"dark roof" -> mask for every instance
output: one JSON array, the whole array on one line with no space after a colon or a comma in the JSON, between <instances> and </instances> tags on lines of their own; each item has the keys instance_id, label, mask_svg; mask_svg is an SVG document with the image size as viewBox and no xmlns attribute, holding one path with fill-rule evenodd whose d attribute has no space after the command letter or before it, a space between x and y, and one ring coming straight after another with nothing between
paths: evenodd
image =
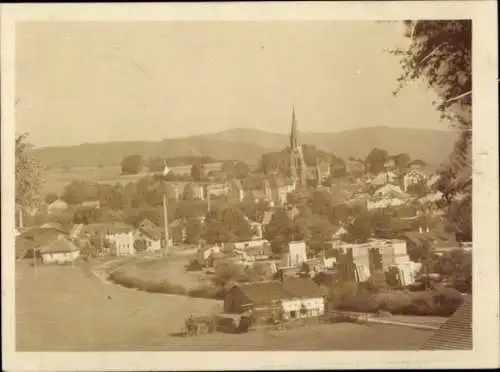
<instances>
[{"instance_id":1,"label":"dark roof","mask_svg":"<svg viewBox=\"0 0 500 372\"><path fill-rule=\"evenodd\" d=\"M133 229L131 226L121 222L111 222L107 223L96 223L84 225L81 231L81 234L90 233L90 234L95 233L103 234L107 233L111 234L127 232L131 232Z\"/></svg>"},{"instance_id":2,"label":"dark roof","mask_svg":"<svg viewBox=\"0 0 500 372\"><path fill-rule=\"evenodd\" d=\"M138 229L146 235L153 239L158 240L161 238L162 234L162 230L159 228L157 227L145 226Z\"/></svg>"},{"instance_id":3,"label":"dark roof","mask_svg":"<svg viewBox=\"0 0 500 372\"><path fill-rule=\"evenodd\" d=\"M472 298L469 296L465 298L463 305L441 326L441 327L426 340L420 349L423 350L471 350L473 346L472 333Z\"/></svg>"},{"instance_id":4,"label":"dark roof","mask_svg":"<svg viewBox=\"0 0 500 372\"><path fill-rule=\"evenodd\" d=\"M295 297L303 298L304 297L320 297L326 295L325 291L317 284L313 280L309 278L288 278L283 283L283 288L290 293Z\"/></svg>"},{"instance_id":5,"label":"dark roof","mask_svg":"<svg viewBox=\"0 0 500 372\"><path fill-rule=\"evenodd\" d=\"M40 252L43 254L44 253L59 253L77 251L80 249L74 244L63 237L60 238L40 248Z\"/></svg>"},{"instance_id":6,"label":"dark roof","mask_svg":"<svg viewBox=\"0 0 500 372\"><path fill-rule=\"evenodd\" d=\"M278 300L290 298L291 294L285 290L280 282L276 281L265 281L261 282L257 282L239 285L240 290L246 295L251 302L256 303L265 303Z\"/></svg>"},{"instance_id":7,"label":"dark roof","mask_svg":"<svg viewBox=\"0 0 500 372\"><path fill-rule=\"evenodd\" d=\"M158 228L158 226L150 220L147 218L146 218L142 220L139 225L141 227L154 228Z\"/></svg>"},{"instance_id":8,"label":"dark roof","mask_svg":"<svg viewBox=\"0 0 500 372\"><path fill-rule=\"evenodd\" d=\"M451 234L442 233L433 231L425 232L411 231L413 232L407 232L401 235L402 238L407 240L411 242L417 246L423 246L425 242L429 243L432 248L448 247L456 245L456 241Z\"/></svg>"}]
</instances>

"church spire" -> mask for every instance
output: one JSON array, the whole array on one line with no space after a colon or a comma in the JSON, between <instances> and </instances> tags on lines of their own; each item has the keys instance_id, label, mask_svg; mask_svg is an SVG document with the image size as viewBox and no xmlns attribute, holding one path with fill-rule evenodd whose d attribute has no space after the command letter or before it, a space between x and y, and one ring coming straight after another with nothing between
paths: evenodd
<instances>
[{"instance_id":1,"label":"church spire","mask_svg":"<svg viewBox=\"0 0 500 372\"><path fill-rule=\"evenodd\" d=\"M292 113L292 120L290 138L290 148L293 149L297 148L299 146L298 137L298 133L296 120L295 111L294 105L293 104Z\"/></svg>"}]
</instances>

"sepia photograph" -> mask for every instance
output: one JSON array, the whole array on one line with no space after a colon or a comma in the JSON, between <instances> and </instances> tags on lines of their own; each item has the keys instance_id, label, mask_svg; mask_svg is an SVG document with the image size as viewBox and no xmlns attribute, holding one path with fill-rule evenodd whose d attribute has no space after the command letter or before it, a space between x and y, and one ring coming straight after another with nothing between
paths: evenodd
<instances>
[{"instance_id":1,"label":"sepia photograph","mask_svg":"<svg viewBox=\"0 0 500 372\"><path fill-rule=\"evenodd\" d=\"M181 352L192 364L117 364L121 370L168 368L251 368L257 360L242 367L243 353L221 362L203 361L199 352L258 352L267 353L267 368L311 369L312 352L380 352L390 359L405 351L412 357L399 357L399 366L433 366L414 351L466 352L479 364L479 355L493 354L482 363L498 362L498 192L497 157L498 101L495 95L497 62L496 37L483 37L497 23L492 14L480 28L476 19L495 8L493 1L445 2L451 8L433 8L429 1L400 3L325 5L269 4L269 18L265 8L208 4L149 7L124 3L99 14L103 5L51 6L2 7L2 310L3 341L18 362L26 353L41 355L19 369L56 370L41 357L57 351L68 370L81 370L80 353L165 352ZM101 370L115 367L99 357L86 359ZM345 366L362 363L342 353ZM291 360L278 352L294 352ZM455 356L442 356L443 365Z\"/></svg>"}]
</instances>

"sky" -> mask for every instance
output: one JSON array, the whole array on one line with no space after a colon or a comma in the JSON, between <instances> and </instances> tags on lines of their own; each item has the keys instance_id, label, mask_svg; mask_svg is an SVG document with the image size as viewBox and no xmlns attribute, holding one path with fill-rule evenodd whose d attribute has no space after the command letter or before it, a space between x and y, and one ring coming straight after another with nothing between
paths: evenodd
<instances>
[{"instance_id":1,"label":"sky","mask_svg":"<svg viewBox=\"0 0 500 372\"><path fill-rule=\"evenodd\" d=\"M94 142L152 140L221 131L232 128L251 128L286 134L290 128L292 108L294 104L300 131L312 132L336 132L363 127L378 126L447 129L432 104L436 95L421 82L409 85L397 97L393 96L400 70L398 59L384 50L406 45L400 23L380 23L369 21L345 22L198 22L47 22L18 24L16 31L16 133L29 132L31 142L36 146L60 146Z\"/></svg>"}]
</instances>

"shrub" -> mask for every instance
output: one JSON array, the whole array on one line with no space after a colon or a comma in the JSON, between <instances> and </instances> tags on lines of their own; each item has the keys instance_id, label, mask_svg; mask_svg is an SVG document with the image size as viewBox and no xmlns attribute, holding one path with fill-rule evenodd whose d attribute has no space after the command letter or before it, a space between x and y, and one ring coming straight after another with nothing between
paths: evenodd
<instances>
[{"instance_id":1,"label":"shrub","mask_svg":"<svg viewBox=\"0 0 500 372\"><path fill-rule=\"evenodd\" d=\"M218 296L218 291L216 287L211 285L206 285L193 289L192 289L188 291L188 295L191 297L200 298L205 298L216 299Z\"/></svg>"},{"instance_id":2,"label":"shrub","mask_svg":"<svg viewBox=\"0 0 500 372\"><path fill-rule=\"evenodd\" d=\"M368 279L364 284L364 288L370 293L377 293L387 288L387 285L385 273L381 271L378 271L371 275Z\"/></svg>"},{"instance_id":3,"label":"shrub","mask_svg":"<svg viewBox=\"0 0 500 372\"><path fill-rule=\"evenodd\" d=\"M118 271L114 271L109 275L109 279L114 282L128 288L133 288L148 292L154 293L177 294L182 295L186 295L188 291L182 285L173 284L166 280L158 281L150 280Z\"/></svg>"},{"instance_id":4,"label":"shrub","mask_svg":"<svg viewBox=\"0 0 500 372\"><path fill-rule=\"evenodd\" d=\"M204 266L201 264L200 264L198 260L194 259L193 259L185 266L186 271L200 271L202 270Z\"/></svg>"}]
</instances>

